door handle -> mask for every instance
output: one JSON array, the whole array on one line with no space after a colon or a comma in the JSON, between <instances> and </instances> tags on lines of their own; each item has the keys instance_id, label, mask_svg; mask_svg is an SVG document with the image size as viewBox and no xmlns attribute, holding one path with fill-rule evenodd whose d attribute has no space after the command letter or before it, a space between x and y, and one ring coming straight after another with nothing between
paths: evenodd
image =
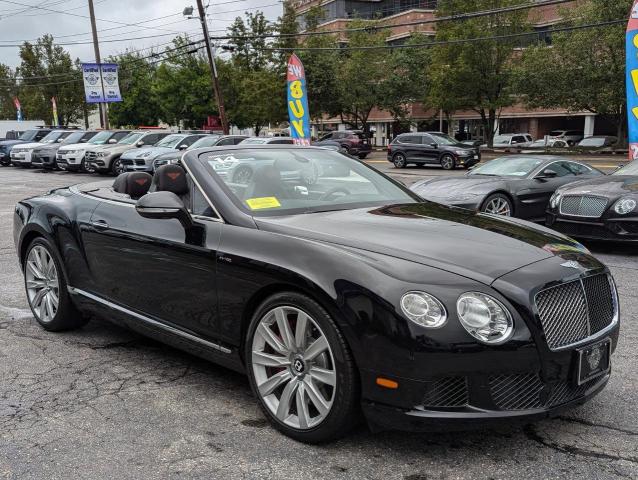
<instances>
[{"instance_id":1,"label":"door handle","mask_svg":"<svg viewBox=\"0 0 638 480\"><path fill-rule=\"evenodd\" d=\"M109 228L109 227L108 223L103 220L97 220L92 222L91 221L91 225L97 229L102 230Z\"/></svg>"}]
</instances>

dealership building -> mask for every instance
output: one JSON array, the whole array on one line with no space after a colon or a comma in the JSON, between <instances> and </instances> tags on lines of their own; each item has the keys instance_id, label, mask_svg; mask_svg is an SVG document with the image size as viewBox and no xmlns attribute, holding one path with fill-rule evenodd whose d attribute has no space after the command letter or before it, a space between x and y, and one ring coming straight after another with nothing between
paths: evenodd
<instances>
[{"instance_id":1,"label":"dealership building","mask_svg":"<svg viewBox=\"0 0 638 480\"><path fill-rule=\"evenodd\" d=\"M324 31L339 31L347 28L354 18L377 18L382 24L390 26L386 40L387 44L399 44L404 42L415 32L431 36L435 35L435 22L406 26L402 24L435 19L437 0L293 0L292 4L296 11L303 29L305 13L319 5L324 11L324 20L318 29ZM529 133L537 140L553 130L560 129L583 131L585 136L608 134L613 136L616 132L613 126L590 112L572 112L556 109L529 109L522 105L515 105L504 109L500 112L499 133ZM414 130L442 130L477 138L484 138L479 113L472 111L457 111L452 114L448 129L448 119L435 109L430 109L419 103L409 105L408 118L412 121ZM529 16L534 28L542 39L551 45L551 35L547 30L562 22L559 9L571 7L569 3L561 5L540 5L529 9ZM386 145L397 134L403 131L389 112L374 109L370 117L373 143L379 146ZM318 126L320 130L347 129L346 125L340 123L339 119L326 118Z\"/></svg>"}]
</instances>

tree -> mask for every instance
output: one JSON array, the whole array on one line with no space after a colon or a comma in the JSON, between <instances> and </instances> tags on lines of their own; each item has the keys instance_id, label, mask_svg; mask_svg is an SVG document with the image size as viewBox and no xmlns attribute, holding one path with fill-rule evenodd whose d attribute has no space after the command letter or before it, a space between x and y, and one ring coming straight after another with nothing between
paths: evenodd
<instances>
[{"instance_id":1,"label":"tree","mask_svg":"<svg viewBox=\"0 0 638 480\"><path fill-rule=\"evenodd\" d=\"M0 119L16 119L16 112L13 100L17 92L17 86L14 71L8 66L0 63Z\"/></svg>"},{"instance_id":2,"label":"tree","mask_svg":"<svg viewBox=\"0 0 638 480\"><path fill-rule=\"evenodd\" d=\"M56 97L59 123L64 126L76 121L82 117L84 108L84 96L81 73L67 52L60 46L54 45L52 35L44 35L34 43L26 42L20 48L21 63L17 70L18 75L22 77L30 77L19 85L18 93L23 107L25 118L48 120L52 119L51 97Z\"/></svg>"},{"instance_id":3,"label":"tree","mask_svg":"<svg viewBox=\"0 0 638 480\"><path fill-rule=\"evenodd\" d=\"M522 42L515 38L472 40L476 38L493 37L527 32L532 29L528 19L528 11L522 10L457 21L440 22L437 26L436 41L440 42L466 40L466 42L457 42L434 46L432 53L431 71L438 73L432 76L425 103L433 108L454 109L470 109L479 113L486 134L488 146L492 146L498 119L501 109L514 103L514 94L515 77L513 73L513 66L517 60L514 50ZM490 10L496 6L494 0L449 0L438 4L437 16L447 16L476 11ZM498 8L523 4L529 4L528 0L503 0L498 3Z\"/></svg>"},{"instance_id":4,"label":"tree","mask_svg":"<svg viewBox=\"0 0 638 480\"><path fill-rule=\"evenodd\" d=\"M620 142L626 142L626 122L627 118L625 86L625 25L621 24L554 34L551 47L546 44L540 44L530 47L524 52L518 74L518 88L528 106L534 108L563 108L573 112L586 111L600 115L614 125ZM567 23L577 26L604 22L626 17L631 8L632 0L620 0L612 2L604 0L588 0L575 8L562 11Z\"/></svg>"}]
</instances>

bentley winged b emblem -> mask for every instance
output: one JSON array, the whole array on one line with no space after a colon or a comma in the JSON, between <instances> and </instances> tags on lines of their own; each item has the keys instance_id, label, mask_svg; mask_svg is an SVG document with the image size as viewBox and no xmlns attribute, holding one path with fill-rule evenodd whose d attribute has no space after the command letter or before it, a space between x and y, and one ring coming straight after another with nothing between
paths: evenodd
<instances>
[{"instance_id":1,"label":"bentley winged b emblem","mask_svg":"<svg viewBox=\"0 0 638 480\"><path fill-rule=\"evenodd\" d=\"M580 270L583 268L582 267L578 262L573 260L569 260L561 264L561 266L568 268L572 268L575 269Z\"/></svg>"}]
</instances>

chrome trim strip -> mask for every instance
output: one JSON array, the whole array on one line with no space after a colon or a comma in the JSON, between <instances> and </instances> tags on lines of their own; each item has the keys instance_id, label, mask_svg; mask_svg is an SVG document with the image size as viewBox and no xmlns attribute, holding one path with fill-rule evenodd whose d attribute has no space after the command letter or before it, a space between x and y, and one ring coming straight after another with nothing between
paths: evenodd
<instances>
[{"instance_id":1,"label":"chrome trim strip","mask_svg":"<svg viewBox=\"0 0 638 480\"><path fill-rule=\"evenodd\" d=\"M215 213L218 218L216 219L211 218L211 220L217 221L222 223L226 223L206 193L205 193L200 184L192 173L192 172L185 163L184 158L186 153L185 151L180 159L181 165L186 171L194 183Z\"/></svg>"},{"instance_id":2,"label":"chrome trim strip","mask_svg":"<svg viewBox=\"0 0 638 480\"><path fill-rule=\"evenodd\" d=\"M70 294L79 295L83 296L110 308L116 310L143 321L144 322L164 330L170 333L186 338L190 340L204 345L215 350L223 353L230 354L232 350L178 329L135 312L95 295L80 289L74 287L68 286L67 289Z\"/></svg>"}]
</instances>

